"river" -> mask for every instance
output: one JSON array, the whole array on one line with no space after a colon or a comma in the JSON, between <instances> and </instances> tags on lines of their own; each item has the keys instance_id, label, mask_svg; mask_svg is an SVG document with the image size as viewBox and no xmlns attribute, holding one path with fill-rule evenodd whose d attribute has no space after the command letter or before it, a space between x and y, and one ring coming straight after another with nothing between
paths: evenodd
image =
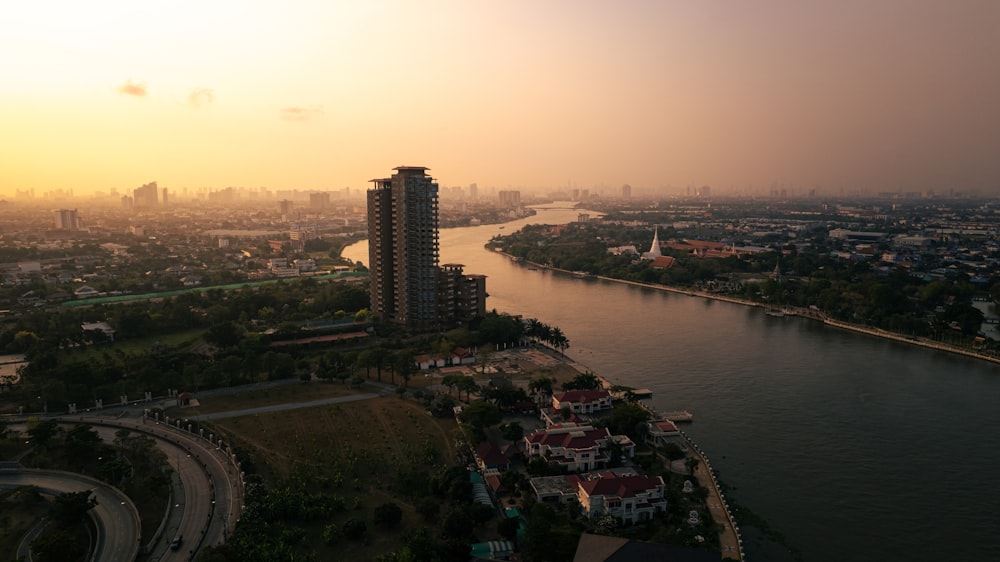
<instances>
[{"instance_id":1,"label":"river","mask_svg":"<svg viewBox=\"0 0 1000 562\"><path fill-rule=\"evenodd\" d=\"M577 219L577 209L540 209L537 216L507 224L441 230L441 263L463 263L467 273L487 274L488 308L537 318L562 329L571 342L568 355L618 384L653 390L652 404L660 411L686 409L696 414L687 432L709 456L720 477L731 489L729 496L759 515L809 562L878 561L1000 560L1000 429L1000 365L845 331L802 318L766 316L760 309L543 270L530 270L482 247L494 235L512 232L529 223L560 224ZM748 539L748 558L753 561L786 559ZM367 242L345 248L344 257L367 263Z\"/></svg>"}]
</instances>

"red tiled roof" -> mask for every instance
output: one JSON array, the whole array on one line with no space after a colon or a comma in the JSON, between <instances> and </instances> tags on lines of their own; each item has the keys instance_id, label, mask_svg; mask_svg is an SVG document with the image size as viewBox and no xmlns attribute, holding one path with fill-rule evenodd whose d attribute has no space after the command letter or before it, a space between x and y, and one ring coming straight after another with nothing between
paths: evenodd
<instances>
[{"instance_id":1,"label":"red tiled roof","mask_svg":"<svg viewBox=\"0 0 1000 562\"><path fill-rule=\"evenodd\" d=\"M492 489L494 493L499 493L505 490L498 476L492 474L485 477L485 481L488 486Z\"/></svg>"},{"instance_id":2,"label":"red tiled roof","mask_svg":"<svg viewBox=\"0 0 1000 562\"><path fill-rule=\"evenodd\" d=\"M663 269L667 269L673 267L676 263L676 259L671 256L660 256L653 259L651 266L652 268Z\"/></svg>"},{"instance_id":3,"label":"red tiled roof","mask_svg":"<svg viewBox=\"0 0 1000 562\"><path fill-rule=\"evenodd\" d=\"M508 465L510 461L502 452L499 448L489 441L484 441L477 446L476 451L476 456L488 466L501 465Z\"/></svg>"},{"instance_id":4,"label":"red tiled roof","mask_svg":"<svg viewBox=\"0 0 1000 562\"><path fill-rule=\"evenodd\" d=\"M549 447L560 447L572 449L587 449L597 446L597 441L606 439L610 437L610 431L606 428L594 429L554 433L549 432L553 429L559 429L559 425L555 425L547 430L539 430L526 437L528 443L545 445Z\"/></svg>"},{"instance_id":5,"label":"red tiled roof","mask_svg":"<svg viewBox=\"0 0 1000 562\"><path fill-rule=\"evenodd\" d=\"M553 399L560 402L583 403L595 402L604 399L610 398L610 392L606 390L571 390L565 392L554 394Z\"/></svg>"},{"instance_id":6,"label":"red tiled roof","mask_svg":"<svg viewBox=\"0 0 1000 562\"><path fill-rule=\"evenodd\" d=\"M599 479L582 481L578 484L589 495L612 496L622 498L634 497L640 493L665 485L661 477L650 477L633 475L627 476L618 476L612 473L603 473Z\"/></svg>"},{"instance_id":7,"label":"red tiled roof","mask_svg":"<svg viewBox=\"0 0 1000 562\"><path fill-rule=\"evenodd\" d=\"M678 430L677 426L672 421L666 420L661 421L653 422L653 424L659 431L664 432L677 432Z\"/></svg>"}]
</instances>

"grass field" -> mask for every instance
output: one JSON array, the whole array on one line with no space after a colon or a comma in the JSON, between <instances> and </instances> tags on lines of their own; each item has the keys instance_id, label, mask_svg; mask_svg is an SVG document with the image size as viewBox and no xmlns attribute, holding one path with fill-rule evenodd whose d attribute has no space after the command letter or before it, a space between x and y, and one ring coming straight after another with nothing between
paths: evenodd
<instances>
[{"instance_id":1,"label":"grass field","mask_svg":"<svg viewBox=\"0 0 1000 562\"><path fill-rule=\"evenodd\" d=\"M193 343L203 336L207 329L199 328L174 333L119 341L93 346L83 346L66 350L61 355L62 361L78 361L99 360L105 352L113 357L119 352L129 355L147 354L157 342L165 349L176 349Z\"/></svg>"},{"instance_id":2,"label":"grass field","mask_svg":"<svg viewBox=\"0 0 1000 562\"><path fill-rule=\"evenodd\" d=\"M345 508L329 519L293 523L305 532L303 550L315 552L319 560L369 561L403 546L403 534L409 529L428 525L414 510L414 485L426 486L427 475L455 463L455 422L451 419L439 419L429 416L420 403L395 397L382 397L368 400L218 420L212 424L235 443L253 449L254 463L272 486L313 495L322 493L340 498ZM302 393L309 391L308 399L318 399L317 391L343 389L343 384L312 384L285 388L269 396L233 397L241 408L303 398ZM325 545L321 537L326 524L341 525L351 517L367 521L368 533L363 541L342 539L332 546ZM375 507L392 501L403 509L403 522L399 528L390 530L376 528L372 523Z\"/></svg>"},{"instance_id":3,"label":"grass field","mask_svg":"<svg viewBox=\"0 0 1000 562\"><path fill-rule=\"evenodd\" d=\"M168 409L167 414L173 417L189 417L218 412L254 408L279 404L305 402L326 398L344 396L373 391L364 387L360 389L349 389L345 384L337 382L330 383L314 382L307 384L297 384L259 389L245 390L228 395L200 398L198 406Z\"/></svg>"}]
</instances>

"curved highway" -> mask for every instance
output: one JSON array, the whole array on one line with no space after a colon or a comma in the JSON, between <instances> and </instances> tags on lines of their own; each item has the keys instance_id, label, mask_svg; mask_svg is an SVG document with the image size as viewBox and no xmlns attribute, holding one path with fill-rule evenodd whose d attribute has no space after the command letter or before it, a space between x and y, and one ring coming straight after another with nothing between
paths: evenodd
<instances>
[{"instance_id":1,"label":"curved highway","mask_svg":"<svg viewBox=\"0 0 1000 562\"><path fill-rule=\"evenodd\" d=\"M98 480L75 473L29 469L0 471L0 487L36 486L46 493L56 494L89 490L93 491L98 504L90 511L98 530L97 542L93 559L103 562L133 562L140 551L140 522L138 513L131 500L120 491Z\"/></svg>"},{"instance_id":2,"label":"curved highway","mask_svg":"<svg viewBox=\"0 0 1000 562\"><path fill-rule=\"evenodd\" d=\"M166 454L168 463L172 465L180 480L182 491L174 496L169 517L160 540L152 549L150 559L159 561L190 560L201 548L223 543L236 524L241 507L241 480L227 454L212 443L193 434L166 424L142 419L140 414L138 419L123 418L113 419L87 417L61 420L92 424L104 435L113 434L119 427L144 433L156 439L158 447ZM169 550L168 544L176 536L183 536L182 546L176 551Z\"/></svg>"}]
</instances>

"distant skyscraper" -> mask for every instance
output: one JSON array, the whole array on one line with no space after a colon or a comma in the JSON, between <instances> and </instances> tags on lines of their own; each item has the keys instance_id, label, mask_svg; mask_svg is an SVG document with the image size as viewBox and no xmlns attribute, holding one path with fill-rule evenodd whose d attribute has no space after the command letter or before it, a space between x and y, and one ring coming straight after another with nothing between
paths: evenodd
<instances>
[{"instance_id":1,"label":"distant skyscraper","mask_svg":"<svg viewBox=\"0 0 1000 562\"><path fill-rule=\"evenodd\" d=\"M159 203L159 190L156 182L151 182L133 190L133 198L135 208L155 208Z\"/></svg>"},{"instance_id":2,"label":"distant skyscraper","mask_svg":"<svg viewBox=\"0 0 1000 562\"><path fill-rule=\"evenodd\" d=\"M330 205L330 192L317 192L309 194L310 205L313 209L322 210L328 208Z\"/></svg>"},{"instance_id":3,"label":"distant skyscraper","mask_svg":"<svg viewBox=\"0 0 1000 562\"><path fill-rule=\"evenodd\" d=\"M622 187L622 198L625 199L630 199L631 197L631 186L628 184L624 184Z\"/></svg>"},{"instance_id":4,"label":"distant skyscraper","mask_svg":"<svg viewBox=\"0 0 1000 562\"><path fill-rule=\"evenodd\" d=\"M82 223L76 209L71 210L61 209L55 211L55 229L58 230L75 231L81 229Z\"/></svg>"},{"instance_id":5,"label":"distant skyscraper","mask_svg":"<svg viewBox=\"0 0 1000 562\"><path fill-rule=\"evenodd\" d=\"M520 205L521 198L520 197L520 191L513 190L515 191L498 191L499 199L499 203L501 207L516 207Z\"/></svg>"},{"instance_id":6,"label":"distant skyscraper","mask_svg":"<svg viewBox=\"0 0 1000 562\"><path fill-rule=\"evenodd\" d=\"M291 216L293 205L292 201L286 199L279 201L279 208L282 220L287 222Z\"/></svg>"},{"instance_id":7,"label":"distant skyscraper","mask_svg":"<svg viewBox=\"0 0 1000 562\"><path fill-rule=\"evenodd\" d=\"M470 201L476 201L478 198L478 186L475 182L469 185L468 193Z\"/></svg>"},{"instance_id":8,"label":"distant skyscraper","mask_svg":"<svg viewBox=\"0 0 1000 562\"><path fill-rule=\"evenodd\" d=\"M369 264L370 272L372 312L384 320L420 329L433 327L438 321L436 281L438 270L438 185L426 172L427 168L402 166L389 178L372 180L374 188L368 191Z\"/></svg>"}]
</instances>

